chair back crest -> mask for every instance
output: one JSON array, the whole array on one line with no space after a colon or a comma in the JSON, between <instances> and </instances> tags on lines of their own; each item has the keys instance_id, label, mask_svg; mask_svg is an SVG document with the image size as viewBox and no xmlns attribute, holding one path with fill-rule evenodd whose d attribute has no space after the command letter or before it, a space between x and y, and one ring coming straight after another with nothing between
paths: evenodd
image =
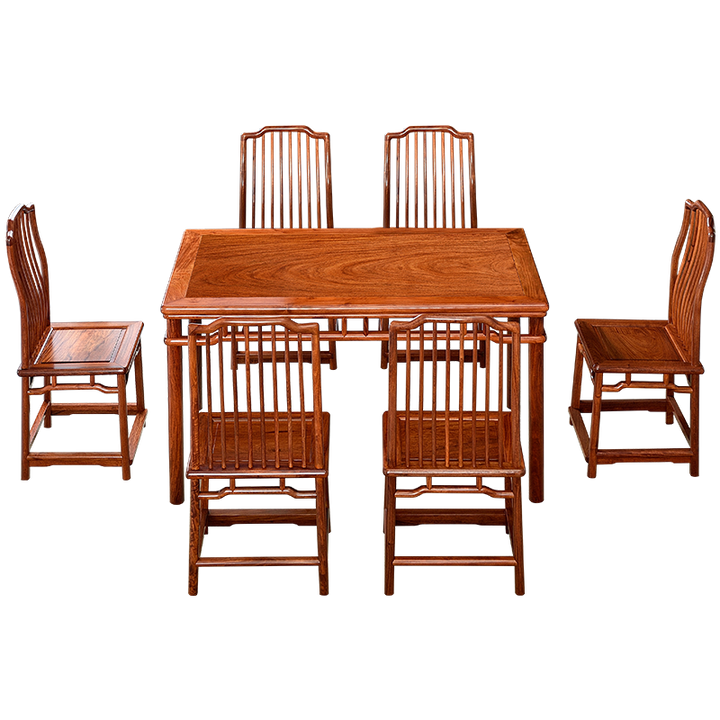
<instances>
[{"instance_id":1,"label":"chair back crest","mask_svg":"<svg viewBox=\"0 0 720 720\"><path fill-rule=\"evenodd\" d=\"M714 267L718 244L718 229L717 218L711 208L703 198L685 197L682 203L682 213L670 256L666 298L666 316L675 328L691 362L702 361L703 307L708 284Z\"/></svg>"},{"instance_id":2,"label":"chair back crest","mask_svg":"<svg viewBox=\"0 0 720 720\"><path fill-rule=\"evenodd\" d=\"M477 215L475 181L474 136L469 132L459 132L450 126L411 126L400 132L385 135L384 170L384 227L410 227L433 228L477 227Z\"/></svg>"},{"instance_id":3,"label":"chair back crest","mask_svg":"<svg viewBox=\"0 0 720 720\"><path fill-rule=\"evenodd\" d=\"M19 200L8 212L3 228L3 247L8 274L15 296L18 318L18 356L21 367L29 366L40 349L52 321L52 287L50 277L50 262L40 226L36 200Z\"/></svg>"},{"instance_id":4,"label":"chair back crest","mask_svg":"<svg viewBox=\"0 0 720 720\"><path fill-rule=\"evenodd\" d=\"M246 133L241 136L239 228L333 228L331 154L329 133L315 132L306 126L267 126L254 133Z\"/></svg>"}]
</instances>

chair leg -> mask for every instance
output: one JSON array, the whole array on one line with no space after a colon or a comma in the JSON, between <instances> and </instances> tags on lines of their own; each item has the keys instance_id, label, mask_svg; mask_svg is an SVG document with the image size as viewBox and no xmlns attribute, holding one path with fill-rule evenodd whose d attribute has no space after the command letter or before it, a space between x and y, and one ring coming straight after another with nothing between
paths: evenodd
<instances>
[{"instance_id":1,"label":"chair leg","mask_svg":"<svg viewBox=\"0 0 720 720\"><path fill-rule=\"evenodd\" d=\"M136 398L137 412L140 413L145 410L144 387L142 357L142 349L140 341L138 344L138 351L135 358L134 363Z\"/></svg>"},{"instance_id":2,"label":"chair leg","mask_svg":"<svg viewBox=\"0 0 720 720\"><path fill-rule=\"evenodd\" d=\"M332 371L333 370L337 369L337 352L336 341L329 341L330 360L329 367ZM338 323L336 319L328 320L328 326L329 330L337 331L338 327Z\"/></svg>"},{"instance_id":3,"label":"chair leg","mask_svg":"<svg viewBox=\"0 0 720 720\"><path fill-rule=\"evenodd\" d=\"M673 427L675 424L675 415L670 404L670 398L677 397L677 394L671 390L663 390L663 396L665 399L666 408L663 414L663 424L667 427ZM671 378L675 381L675 375L667 375L663 378L667 384Z\"/></svg>"},{"instance_id":4,"label":"chair leg","mask_svg":"<svg viewBox=\"0 0 720 720\"><path fill-rule=\"evenodd\" d=\"M387 340L381 340L378 346L378 370L383 371L387 370L388 347ZM380 328L382 330L387 330L390 325L390 321L386 318L381 318L379 322Z\"/></svg>"},{"instance_id":5,"label":"chair leg","mask_svg":"<svg viewBox=\"0 0 720 720\"><path fill-rule=\"evenodd\" d=\"M22 377L21 424L21 480L29 480L30 476L29 454L30 450L30 398L29 394L30 384L30 379L26 377Z\"/></svg>"},{"instance_id":6,"label":"chair leg","mask_svg":"<svg viewBox=\"0 0 720 720\"><path fill-rule=\"evenodd\" d=\"M512 503L513 510L512 535L512 543L513 555L516 561L515 572L515 591L517 595L524 595L525 591L523 542L522 531L522 510L521 487L521 479L518 477L512 479L513 496Z\"/></svg>"},{"instance_id":7,"label":"chair leg","mask_svg":"<svg viewBox=\"0 0 720 720\"><path fill-rule=\"evenodd\" d=\"M576 410L580 410L580 401L583 395L583 365L584 359L581 345L579 340L575 337L575 346L573 349L573 361L572 370L570 378L570 391L568 394L568 405Z\"/></svg>"},{"instance_id":8,"label":"chair leg","mask_svg":"<svg viewBox=\"0 0 720 720\"><path fill-rule=\"evenodd\" d=\"M315 480L316 494L316 516L319 570L319 586L321 595L328 595L329 589L328 564L328 534L327 513L326 490L325 478L319 477Z\"/></svg>"},{"instance_id":9,"label":"chair leg","mask_svg":"<svg viewBox=\"0 0 720 720\"><path fill-rule=\"evenodd\" d=\"M45 417L43 420L43 432L55 429L55 419L52 413L52 391L48 390L43 396L47 409L45 412ZM55 384L55 377L47 376L43 378L43 382L46 386Z\"/></svg>"},{"instance_id":10,"label":"chair leg","mask_svg":"<svg viewBox=\"0 0 720 720\"><path fill-rule=\"evenodd\" d=\"M589 442L589 447L588 470L587 474L589 478L595 478L597 473L597 455L599 435L600 415L601 412L603 373L595 373L594 381L591 420L591 426Z\"/></svg>"},{"instance_id":11,"label":"chair leg","mask_svg":"<svg viewBox=\"0 0 720 720\"><path fill-rule=\"evenodd\" d=\"M690 466L690 475L694 477L699 476L699 420L700 398L700 390L699 386L700 380L700 376L696 374L689 377L692 390L690 398L690 444L692 455Z\"/></svg>"},{"instance_id":12,"label":"chair leg","mask_svg":"<svg viewBox=\"0 0 720 720\"><path fill-rule=\"evenodd\" d=\"M130 459L129 444L128 423L126 387L127 379L125 374L121 374L117 376L118 390L118 409L120 432L120 438L122 465L122 476L123 480L129 480L131 476L130 473Z\"/></svg>"},{"instance_id":13,"label":"chair leg","mask_svg":"<svg viewBox=\"0 0 720 720\"><path fill-rule=\"evenodd\" d=\"M512 500L509 498L505 498L505 515L506 521L505 528L506 534L510 535L512 540L512 532L513 514ZM512 491L512 477L505 477L505 482L504 487L505 491ZM477 479L481 481L481 478Z\"/></svg>"},{"instance_id":14,"label":"chair leg","mask_svg":"<svg viewBox=\"0 0 720 720\"><path fill-rule=\"evenodd\" d=\"M386 510L385 533L385 595L394 595L394 569L395 547L395 519L396 499L395 495L396 489L396 477L388 475L386 479Z\"/></svg>"},{"instance_id":15,"label":"chair leg","mask_svg":"<svg viewBox=\"0 0 720 720\"><path fill-rule=\"evenodd\" d=\"M198 494L199 492L199 480L195 477L191 482L190 507L190 527L189 550L189 570L188 591L189 595L194 596L198 594L198 569L197 562L199 554L198 550L200 533L200 511Z\"/></svg>"}]
</instances>

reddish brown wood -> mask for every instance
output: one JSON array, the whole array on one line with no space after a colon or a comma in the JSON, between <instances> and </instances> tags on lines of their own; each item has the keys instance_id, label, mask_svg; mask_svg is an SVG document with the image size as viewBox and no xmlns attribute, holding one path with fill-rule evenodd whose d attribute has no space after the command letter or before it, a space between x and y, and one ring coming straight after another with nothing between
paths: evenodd
<instances>
[{"instance_id":1,"label":"reddish brown wood","mask_svg":"<svg viewBox=\"0 0 720 720\"><path fill-rule=\"evenodd\" d=\"M187 230L161 308L167 318L215 317L238 310L252 315L285 314L300 317L323 317L346 318L414 316L420 312L474 313L480 308L501 316L543 317L549 306L523 230L517 229L374 229L216 230Z\"/></svg>"},{"instance_id":2,"label":"reddish brown wood","mask_svg":"<svg viewBox=\"0 0 720 720\"><path fill-rule=\"evenodd\" d=\"M448 227L477 228L477 218L475 182L474 139L472 132L460 133L450 126L411 126L401 132L385 134L383 227L403 227L426 228ZM451 222L447 223L446 190L446 172L447 156L450 164ZM401 202L400 180L401 170L401 149L404 140L403 164L405 177L404 194ZM383 341L381 345L381 368L387 368L387 342ZM457 196L455 186L455 149L457 145L459 171ZM442 222L438 222L438 186L441 190ZM431 174L428 180L428 137L432 154ZM440 144L441 168L440 181L437 174L437 148ZM381 319L379 329L387 331L389 320ZM465 183L465 162L468 168L468 184ZM404 219L400 217L401 204L405 207ZM413 170L413 184L409 184L411 165ZM466 218L466 195L469 214ZM449 145L449 154L445 154L445 146ZM459 207L456 224L456 203ZM411 216L410 210L411 204L415 210ZM395 213L390 212L394 203ZM433 202L428 205L429 196ZM393 184L393 166L395 179Z\"/></svg>"},{"instance_id":3,"label":"reddish brown wood","mask_svg":"<svg viewBox=\"0 0 720 720\"><path fill-rule=\"evenodd\" d=\"M21 363L17 373L22 377L21 431L21 479L28 480L31 466L68 465L86 465L119 466L123 468L123 479L127 480L147 414L144 401L140 334L144 325L140 322L100 322L58 323L50 321L48 266L43 246L38 231L34 206L18 205L10 215L7 225L7 248L10 267L18 295L21 317ZM31 447L42 424L50 428L52 415L118 413L121 449L119 453L49 452L31 452ZM60 403L52 402L52 392L69 390L92 390L119 395L117 404ZM126 394L126 379L134 364L137 402L128 404ZM30 399L32 395L43 395L43 403L31 424ZM59 377L89 376L89 382L58 382ZM95 377L117 376L116 386L97 382ZM33 378L43 379L43 387L31 388ZM132 428L128 433L128 414L136 415Z\"/></svg>"},{"instance_id":4,"label":"reddish brown wood","mask_svg":"<svg viewBox=\"0 0 720 720\"><path fill-rule=\"evenodd\" d=\"M515 588L517 594L524 594L520 478L525 472L520 441L520 328L518 322L500 322L491 317L473 315L443 317L421 316L407 323L390 323L389 352L389 410L383 416L384 472L386 476L385 521L386 549L385 594L394 593L394 567L400 565L508 565L516 567ZM488 556L397 556L395 549L395 525L467 524L503 525L510 535L512 554L504 557ZM430 509L411 511L396 508L397 499L417 497L427 493L476 493L504 501L504 509L494 511ZM510 409L504 408L505 344L509 348L513 361L509 381ZM402 477L423 480L422 484L406 489L397 489L397 480ZM475 480L473 485L450 484L446 478L469 478ZM485 367L480 364L477 348L481 342L485 349ZM496 489L489 483L493 480L502 482L503 489ZM458 350L460 362L453 360L451 349ZM404 353L406 362L399 366L399 359ZM419 352L413 361L412 348Z\"/></svg>"},{"instance_id":5,"label":"reddish brown wood","mask_svg":"<svg viewBox=\"0 0 720 720\"><path fill-rule=\"evenodd\" d=\"M248 319L225 317L206 325L189 324L190 404L191 448L187 474L191 481L191 509L189 594L197 594L198 567L213 565L318 565L320 594L328 594L327 546L329 527L329 505L327 486L330 416L322 411L320 379L319 327L317 323L300 325L286 318ZM318 557L234 558L208 558L202 556L202 537L209 526L257 523L289 522L317 527ZM295 498L315 500L315 510L209 510L208 503L244 494L287 495ZM315 490L299 490L289 483L304 478L314 480ZM204 388L205 408L201 409L199 389ZM198 363L198 348L203 352L204 362ZM289 361L293 352L299 361ZM305 355L311 366L308 370Z\"/></svg>"},{"instance_id":6,"label":"reddish brown wood","mask_svg":"<svg viewBox=\"0 0 720 720\"><path fill-rule=\"evenodd\" d=\"M240 172L240 205L239 228L292 228L333 227L331 154L329 133L315 132L305 125L293 126L267 126L255 133L244 133L241 137Z\"/></svg>"},{"instance_id":7,"label":"reddish brown wood","mask_svg":"<svg viewBox=\"0 0 720 720\"><path fill-rule=\"evenodd\" d=\"M443 227L477 228L477 216L475 182L474 135L469 132L458 132L450 126L410 126L401 132L385 134L383 227ZM432 156L430 172L428 176L428 152ZM405 178L401 188L401 175Z\"/></svg>"},{"instance_id":8,"label":"reddish brown wood","mask_svg":"<svg viewBox=\"0 0 720 720\"><path fill-rule=\"evenodd\" d=\"M588 477L596 477L597 465L619 462L688 462L691 476L699 475L699 375L704 372L700 359L700 318L703 292L713 259L715 240L713 215L701 201L693 202L687 200L683 220L671 261L668 320L614 320L580 319L576 321L578 340L569 419L576 430L583 453L588 463ZM598 448L601 410L611 411L630 410L664 411L667 424L676 419L689 444L689 448L671 449L631 449L615 450ZM630 389L665 389L665 399L644 401L622 399L602 400L603 393ZM593 400L588 402L580 399L582 363L584 357L593 382ZM690 394L690 419L685 418L675 398L675 393ZM657 381L635 380L633 374L659 375L662 379ZM589 436L582 418L583 412L590 412L592 417ZM615 383L605 382L608 374L621 374L625 378ZM675 375L687 376L687 386L675 383Z\"/></svg>"},{"instance_id":9,"label":"reddish brown wood","mask_svg":"<svg viewBox=\"0 0 720 720\"><path fill-rule=\"evenodd\" d=\"M545 341L542 319L549 307L525 234L521 229L301 229L267 230L186 230L161 309L168 322L168 349L171 471L171 497L182 501L182 416L181 349L186 343L180 321L193 318L215 319L224 315L279 316L314 319L331 318L337 330L321 332L324 339L387 341L388 330L377 331L364 324L363 330L348 330L348 320L360 322L359 318L413 317L422 313L489 314L495 316L534 318L522 341L534 346ZM542 351L530 353L530 400L531 452L530 499L542 500L542 445L542 404L543 392Z\"/></svg>"}]
</instances>

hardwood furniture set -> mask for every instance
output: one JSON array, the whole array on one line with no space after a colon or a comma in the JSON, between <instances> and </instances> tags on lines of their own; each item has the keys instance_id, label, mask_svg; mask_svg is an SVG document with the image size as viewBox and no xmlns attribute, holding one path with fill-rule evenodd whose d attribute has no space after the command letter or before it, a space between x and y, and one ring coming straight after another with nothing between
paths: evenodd
<instances>
[{"instance_id":1,"label":"hardwood furniture set","mask_svg":"<svg viewBox=\"0 0 720 720\"><path fill-rule=\"evenodd\" d=\"M304 126L274 126L241 136L239 229L185 231L161 308L167 324L170 502L184 503L183 347L188 347L190 387L190 530L189 593L196 595L200 566L317 565L321 595L328 593L329 488L328 483L329 415L321 409L321 363L337 369L337 341L380 341L382 366L388 369L389 403L382 420L385 485L385 593L394 593L394 568L401 565L506 565L514 568L516 594L524 594L521 483L525 468L520 439L521 345L528 345L529 498L538 503L544 498L544 319L549 305L523 229L478 229L473 135L445 126L412 127L385 137L383 228L337 230L333 224L330 137ZM670 306L668 321L580 320L570 416L593 478L598 463L657 461L689 462L691 475L698 475L700 306L714 248L713 218L702 202L688 202L671 265ZM30 466L60 463L121 465L126 480L145 420L139 323L50 324L45 256L38 236L33 207L17 207L8 221L8 254L21 305L23 398L22 477L28 479ZM317 527L317 556L213 557L202 555L203 538L211 526L289 523ZM412 556L395 554L396 527L424 524L502 526L510 538L510 554L499 556ZM119 414L122 453L30 453L30 447L44 419L71 412ZM664 410L667 424L676 419L691 448L663 450L598 450L600 411ZM417 509L397 506L397 501L434 493L482 495L502 503L495 508ZM252 494L279 495L314 501L312 509L242 509L217 507L224 499ZM118 393L117 405L52 403L51 392L70 387ZM663 388L666 397L655 400L602 400L602 394L627 388ZM593 379L593 400L579 400L583 358ZM137 402L126 403L126 378L134 361ZM40 412L30 427L30 396L44 395ZM681 413L675 393L690 395L690 422ZM62 375L90 375L90 383L57 384ZM117 388L97 383L96 375L117 375ZM661 375L656 383L631 378L635 373ZM626 376L611 386L603 378L614 372ZM582 422L582 412L592 413L590 435ZM32 377L45 377L44 386L31 390ZM137 415L129 435L127 414Z\"/></svg>"}]
</instances>

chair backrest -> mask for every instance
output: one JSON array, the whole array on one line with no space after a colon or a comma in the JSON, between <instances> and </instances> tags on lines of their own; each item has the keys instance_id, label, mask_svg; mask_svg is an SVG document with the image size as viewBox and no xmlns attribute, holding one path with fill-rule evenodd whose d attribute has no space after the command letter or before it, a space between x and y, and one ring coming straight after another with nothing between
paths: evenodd
<instances>
[{"instance_id":1,"label":"chair backrest","mask_svg":"<svg viewBox=\"0 0 720 720\"><path fill-rule=\"evenodd\" d=\"M699 363L702 296L713 258L715 241L714 218L702 201L693 202L689 200L685 204L684 216L679 236L672 256L669 299L669 322L675 329L679 339L687 353L690 362Z\"/></svg>"},{"instance_id":2,"label":"chair backrest","mask_svg":"<svg viewBox=\"0 0 720 720\"><path fill-rule=\"evenodd\" d=\"M239 228L290 228L333 227L331 158L329 133L315 132L306 126L268 126L255 133L246 133L241 136L240 177L240 205Z\"/></svg>"},{"instance_id":3,"label":"chair backrest","mask_svg":"<svg viewBox=\"0 0 720 720\"><path fill-rule=\"evenodd\" d=\"M412 126L399 133L388 133L385 137L384 168L384 227L421 227L426 228L477 227L477 216L475 182L474 137L470 132L462 133L449 126Z\"/></svg>"},{"instance_id":4,"label":"chair backrest","mask_svg":"<svg viewBox=\"0 0 720 720\"><path fill-rule=\"evenodd\" d=\"M206 325L189 324L189 360L191 395L191 469L202 467L213 469L323 468L324 464L320 370L319 327L318 323L298 324L286 318L239 318L225 317ZM206 411L201 413L199 383L203 383ZM197 355L198 347L205 357L204 378ZM201 447L206 449L205 457L201 457ZM310 378L306 369L310 365Z\"/></svg>"},{"instance_id":5,"label":"chair backrest","mask_svg":"<svg viewBox=\"0 0 720 720\"><path fill-rule=\"evenodd\" d=\"M392 467L421 468L436 471L464 469L482 470L485 474L502 476L502 468L520 467L520 330L518 322L501 322L485 316L438 317L420 316L409 322L393 322L390 326L389 351L389 404L387 434L388 465ZM503 347L510 346L512 361L510 377L506 381L507 367ZM508 389L510 409L502 404Z\"/></svg>"},{"instance_id":6,"label":"chair backrest","mask_svg":"<svg viewBox=\"0 0 720 720\"><path fill-rule=\"evenodd\" d=\"M39 350L50 328L50 314L48 268L45 253L38 231L34 206L18 205L12 212L8 220L6 240L10 268L19 299L21 316L21 362L23 367L28 367Z\"/></svg>"}]
</instances>

